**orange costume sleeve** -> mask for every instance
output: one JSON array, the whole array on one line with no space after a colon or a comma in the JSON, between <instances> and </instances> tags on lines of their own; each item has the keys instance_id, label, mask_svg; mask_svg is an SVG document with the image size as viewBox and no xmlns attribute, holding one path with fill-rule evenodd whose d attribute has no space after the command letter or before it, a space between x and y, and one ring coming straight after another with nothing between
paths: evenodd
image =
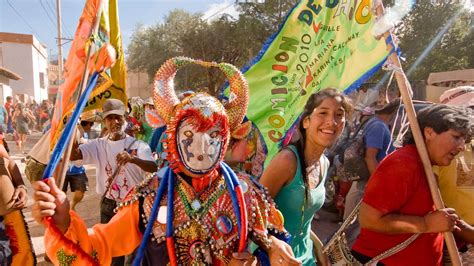
<instances>
[{"instance_id":1,"label":"orange costume sleeve","mask_svg":"<svg viewBox=\"0 0 474 266\"><path fill-rule=\"evenodd\" d=\"M108 224L96 224L89 233L86 226L83 221L74 211L70 211L71 218L69 227L64 236L76 243L87 253L91 255L100 265L110 265L112 257L121 256L131 254L140 243L142 234L138 227L139 221L139 204L137 200L131 205L121 208L109 222ZM65 248L65 244L55 236L51 229L47 228L44 237L46 252L48 256L55 265L85 265L78 256Z\"/></svg>"}]
</instances>

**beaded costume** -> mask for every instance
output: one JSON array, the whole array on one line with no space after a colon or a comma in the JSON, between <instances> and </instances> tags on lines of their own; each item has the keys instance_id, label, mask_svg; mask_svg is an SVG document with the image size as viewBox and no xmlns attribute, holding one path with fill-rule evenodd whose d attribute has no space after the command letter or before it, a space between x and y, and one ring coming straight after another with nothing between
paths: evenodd
<instances>
[{"instance_id":1,"label":"beaded costume","mask_svg":"<svg viewBox=\"0 0 474 266\"><path fill-rule=\"evenodd\" d=\"M158 113L167 124L165 144L169 166L166 170L162 180L155 175L150 175L118 206L116 215L108 224L94 226L90 235L78 216L71 211L71 223L64 236L78 244L87 253L92 255L101 265L110 263L110 257L130 254L141 242L134 265L225 265L229 263L233 252L243 252L248 250L248 245L250 241L267 248L271 245L270 234L285 235L282 216L266 191L248 175L236 174L222 161L228 145L230 132L234 130L240 125L248 105L248 87L240 71L230 64L207 62L178 57L168 60L158 71L155 78L154 102ZM180 102L176 96L173 86L173 78L179 68L190 64L195 64L206 67L216 67L223 71L229 81L231 94L229 102L225 106L215 98L204 93L196 93L187 97ZM45 232L45 240L48 256L58 263L57 256L61 254L62 258L73 254L63 248L63 241ZM72 264L79 265L80 257L68 258Z\"/></svg>"}]
</instances>

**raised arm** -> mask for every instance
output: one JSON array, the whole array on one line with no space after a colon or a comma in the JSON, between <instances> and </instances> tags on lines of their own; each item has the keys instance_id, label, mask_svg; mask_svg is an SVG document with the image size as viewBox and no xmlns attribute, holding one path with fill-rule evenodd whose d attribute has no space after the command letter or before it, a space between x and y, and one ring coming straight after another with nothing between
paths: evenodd
<instances>
[{"instance_id":1,"label":"raised arm","mask_svg":"<svg viewBox=\"0 0 474 266\"><path fill-rule=\"evenodd\" d=\"M45 232L45 246L47 254L52 260L55 265L59 265L60 259L66 257L74 257L73 260L79 265L84 265L82 258L73 253L66 244L62 235L66 238L79 245L87 253L96 257L100 265L110 265L112 256L113 257L129 254L139 245L141 238L141 233L138 226L139 220L139 210L138 201L119 210L108 224L101 224L95 225L89 233L86 225L75 212L69 210L69 203L64 192L61 191L55 184L54 179L50 179L47 183L42 181L38 181L33 184L35 202L32 209L32 215L38 223L43 223L43 218L52 216L54 222L61 232L61 236L48 227Z\"/></svg>"},{"instance_id":2,"label":"raised arm","mask_svg":"<svg viewBox=\"0 0 474 266\"><path fill-rule=\"evenodd\" d=\"M147 172L152 173L156 172L158 167L157 166L156 162L153 160L144 160L136 156L133 156L130 161L130 162L135 164L141 168L143 170Z\"/></svg>"},{"instance_id":3,"label":"raised arm","mask_svg":"<svg viewBox=\"0 0 474 266\"><path fill-rule=\"evenodd\" d=\"M79 147L79 145L75 140L71 151L70 160L73 161L79 160L83 159L83 156L81 151Z\"/></svg>"}]
</instances>

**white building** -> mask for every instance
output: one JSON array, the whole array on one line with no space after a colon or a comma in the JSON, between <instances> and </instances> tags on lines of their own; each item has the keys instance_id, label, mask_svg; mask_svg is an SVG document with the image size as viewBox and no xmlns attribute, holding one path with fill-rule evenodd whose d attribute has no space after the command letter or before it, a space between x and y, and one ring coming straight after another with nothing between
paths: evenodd
<instances>
[{"instance_id":1,"label":"white building","mask_svg":"<svg viewBox=\"0 0 474 266\"><path fill-rule=\"evenodd\" d=\"M6 68L22 77L22 79L10 81L11 92L12 96L19 95L21 99L31 98L35 99L38 104L44 99L48 98L48 59L46 47L41 44L32 34L21 34L0 32L0 67ZM7 95L3 95L2 99L0 99L0 103L4 102Z\"/></svg>"},{"instance_id":2,"label":"white building","mask_svg":"<svg viewBox=\"0 0 474 266\"><path fill-rule=\"evenodd\" d=\"M12 95L12 90L10 86L11 81L20 80L21 78L19 75L3 67L0 67L0 101L1 105L4 105L6 97Z\"/></svg>"},{"instance_id":3,"label":"white building","mask_svg":"<svg viewBox=\"0 0 474 266\"><path fill-rule=\"evenodd\" d=\"M443 72L438 72L430 73L427 80L426 93L426 100L433 102L439 102L439 98L445 91L456 87L463 86L474 86L474 69L466 69L462 70L458 70Z\"/></svg>"}]
</instances>

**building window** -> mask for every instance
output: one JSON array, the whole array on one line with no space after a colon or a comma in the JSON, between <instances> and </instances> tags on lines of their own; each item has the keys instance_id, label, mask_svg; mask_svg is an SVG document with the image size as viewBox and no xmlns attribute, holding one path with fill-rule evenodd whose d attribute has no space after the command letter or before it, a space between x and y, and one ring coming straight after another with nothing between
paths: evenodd
<instances>
[{"instance_id":1,"label":"building window","mask_svg":"<svg viewBox=\"0 0 474 266\"><path fill-rule=\"evenodd\" d=\"M40 88L46 88L45 79L45 74L42 72L39 73L40 83Z\"/></svg>"}]
</instances>

